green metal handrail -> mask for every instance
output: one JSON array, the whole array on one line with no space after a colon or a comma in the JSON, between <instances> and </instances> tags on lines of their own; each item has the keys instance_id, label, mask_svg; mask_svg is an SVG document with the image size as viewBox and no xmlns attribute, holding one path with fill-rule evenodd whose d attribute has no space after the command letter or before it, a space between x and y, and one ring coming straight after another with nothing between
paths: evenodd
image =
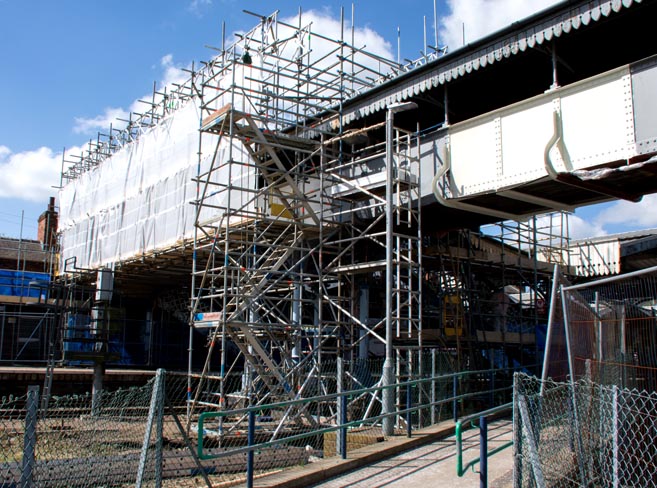
<instances>
[{"instance_id":1,"label":"green metal handrail","mask_svg":"<svg viewBox=\"0 0 657 488\"><path fill-rule=\"evenodd\" d=\"M512 408L513 403L509 403L486 410L479 413L470 415L456 422L455 431L457 450L457 476L462 477L470 467L474 470L474 466L481 461L481 456L478 457L468 462L464 467L463 462L463 458L462 439L463 425L478 418L487 417L493 414L508 410ZM489 451L486 451L486 457L489 457L513 445L513 439ZM472 428L476 426L471 423Z\"/></svg>"},{"instance_id":2,"label":"green metal handrail","mask_svg":"<svg viewBox=\"0 0 657 488\"><path fill-rule=\"evenodd\" d=\"M302 439L324 433L360 426L381 420L387 416L394 416L416 411L425 408L466 399L487 392L475 392L465 393L448 398L400 409L393 412L370 417L320 429L310 432L259 443L253 446L246 446L217 453L206 453L203 444L205 422L209 419L235 415L242 415L246 416L264 410L277 409L314 402L322 402L332 400L336 400L341 397L353 398L366 393L372 393L389 389L418 387L416 386L442 380L456 379L466 376L502 372L506 369L497 369L495 370L480 370L456 372L438 376L418 379L384 386L378 386L307 398L294 399L270 404L256 405L239 409L200 413L197 425L197 454L199 458L204 460L221 457L273 446L278 444ZM494 391L507 390L512 387L504 387ZM516 368L505 368L511 370Z\"/></svg>"}]
</instances>

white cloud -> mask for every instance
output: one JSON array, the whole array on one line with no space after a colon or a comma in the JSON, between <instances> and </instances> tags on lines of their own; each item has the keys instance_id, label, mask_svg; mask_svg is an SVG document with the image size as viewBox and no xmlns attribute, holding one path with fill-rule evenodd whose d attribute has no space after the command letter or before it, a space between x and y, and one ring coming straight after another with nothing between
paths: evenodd
<instances>
[{"instance_id":1,"label":"white cloud","mask_svg":"<svg viewBox=\"0 0 657 488\"><path fill-rule=\"evenodd\" d=\"M579 239L602 236L607 235L608 233L603 224L597 218L591 221L583 219L576 215L572 214L568 216L569 236L572 239Z\"/></svg>"},{"instance_id":2,"label":"white cloud","mask_svg":"<svg viewBox=\"0 0 657 488\"><path fill-rule=\"evenodd\" d=\"M41 147L37 149L18 153L13 153L7 146L0 146L0 172L3 176L3 183L0 187L0 198L13 198L36 202L42 202L47 201L48 196L54 195L56 191L53 186L59 186L62 157L62 153L55 153L51 148Z\"/></svg>"},{"instance_id":3,"label":"white cloud","mask_svg":"<svg viewBox=\"0 0 657 488\"><path fill-rule=\"evenodd\" d=\"M301 25L305 26L312 23L312 31L335 41L340 41L342 28L340 20L330 15L328 11L309 10L301 14ZM391 60L395 58L391 44L375 31L367 26L363 27L355 26L354 33L354 44L356 48L363 48L369 52ZM312 59L320 59L336 46L335 42L330 42L317 37L311 41ZM282 20L290 25L299 25L299 19L297 15ZM351 25L345 25L345 41L351 44ZM327 65L336 61L336 57L332 56L326 61ZM283 38L286 34L279 33L279 37Z\"/></svg>"},{"instance_id":4,"label":"white cloud","mask_svg":"<svg viewBox=\"0 0 657 488\"><path fill-rule=\"evenodd\" d=\"M557 0L447 0L447 5L451 13L439 21L439 41L441 45L447 45L451 52L463 46L463 30L465 30L465 40L467 44L547 7L557 2Z\"/></svg>"},{"instance_id":5,"label":"white cloud","mask_svg":"<svg viewBox=\"0 0 657 488\"><path fill-rule=\"evenodd\" d=\"M202 16L202 12L205 7L212 5L212 0L192 0L188 6L188 10L199 17Z\"/></svg>"},{"instance_id":6,"label":"white cloud","mask_svg":"<svg viewBox=\"0 0 657 488\"><path fill-rule=\"evenodd\" d=\"M189 74L183 70L184 66L173 62L173 55L169 53L163 56L160 61L160 66L164 69L160 85L169 88L172 83L181 84L189 78Z\"/></svg>"},{"instance_id":7,"label":"white cloud","mask_svg":"<svg viewBox=\"0 0 657 488\"><path fill-rule=\"evenodd\" d=\"M98 131L107 131L112 123L114 128L120 128L124 127L125 123L118 121L117 118L127 119L129 115L127 111L121 108L106 107L103 114L91 118L79 117L75 117L75 123L73 127L73 132L80 134L94 134Z\"/></svg>"},{"instance_id":8,"label":"white cloud","mask_svg":"<svg viewBox=\"0 0 657 488\"><path fill-rule=\"evenodd\" d=\"M636 203L625 201L619 201L614 203L600 212L596 217L596 222L603 226L607 226L616 224L620 224L624 227L642 229L653 227L657 227L657 194L645 195L640 202Z\"/></svg>"},{"instance_id":9,"label":"white cloud","mask_svg":"<svg viewBox=\"0 0 657 488\"><path fill-rule=\"evenodd\" d=\"M117 119L127 120L130 116L130 112L144 112L144 106L139 100L152 100L152 92L150 92L132 102L127 110L120 107L108 107L104 109L103 113L94 117L75 117L74 120L73 132L78 134L91 135L95 135L98 131L107 132L111 123L113 128L118 129L124 128L126 123ZM189 75L183 70L184 66L175 63L172 54L166 54L160 60L159 66L162 70L161 80L157 85L157 92L170 91L173 83L182 84L188 79ZM156 104L159 98L156 95Z\"/></svg>"}]
</instances>

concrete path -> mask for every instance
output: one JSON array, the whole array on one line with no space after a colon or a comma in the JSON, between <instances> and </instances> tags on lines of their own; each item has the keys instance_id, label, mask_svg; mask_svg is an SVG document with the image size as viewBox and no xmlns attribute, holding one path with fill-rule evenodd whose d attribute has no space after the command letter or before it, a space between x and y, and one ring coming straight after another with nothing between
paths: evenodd
<instances>
[{"instance_id":1,"label":"concrete path","mask_svg":"<svg viewBox=\"0 0 657 488\"><path fill-rule=\"evenodd\" d=\"M456 475L456 453L455 440L453 436L443 440L436 441L359 469L355 471L312 486L319 488L375 488L384 487L388 488L433 487L445 486L451 488L478 487L480 483L479 474L469 469L462 478ZM505 488L513 486L512 477L513 462L511 446L501 452L489 458L488 486L492 488ZM512 439L512 425L510 421L504 420L489 424L489 450ZM473 429L465 432L463 440L464 452L463 459L465 463L479 456L478 430ZM474 467L479 471L479 464Z\"/></svg>"},{"instance_id":2,"label":"concrete path","mask_svg":"<svg viewBox=\"0 0 657 488\"><path fill-rule=\"evenodd\" d=\"M446 421L414 433L411 439L400 436L352 451L346 461L334 456L303 467L293 468L274 475L259 477L254 482L255 488L305 488L312 487L333 488L341 487L357 488L400 487L409 488L418 486L424 488L442 487L455 488L479 486L479 475L470 470L460 479L456 474L456 453L453 421ZM512 448L510 447L489 459L489 488L512 488ZM509 420L489 422L489 450L512 439L512 426ZM472 429L464 432L464 463L479 456L478 429Z\"/></svg>"}]
</instances>

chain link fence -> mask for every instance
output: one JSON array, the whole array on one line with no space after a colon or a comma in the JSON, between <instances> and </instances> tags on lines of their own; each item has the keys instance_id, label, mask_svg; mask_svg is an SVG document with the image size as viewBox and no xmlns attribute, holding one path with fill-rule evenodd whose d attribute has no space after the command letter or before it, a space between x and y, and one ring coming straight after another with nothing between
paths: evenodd
<instances>
[{"instance_id":1,"label":"chain link fence","mask_svg":"<svg viewBox=\"0 0 657 488\"><path fill-rule=\"evenodd\" d=\"M187 375L166 374L161 370L153 379L143 386L100 393L95 399L91 394L49 398L47 410L41 407L38 387L31 387L26 395L4 398L0 404L0 487L52 487L211 486L219 481L244 479L244 462L232 466L222 465L218 460L209 460L201 464L196 455L194 433L186 422Z\"/></svg>"},{"instance_id":2,"label":"chain link fence","mask_svg":"<svg viewBox=\"0 0 657 488\"><path fill-rule=\"evenodd\" d=\"M106 480L113 480L112 486L120 486L125 483L134 483L139 466L151 400L153 385L152 381L142 387L103 393L92 400L92 395L82 395L50 398L47 410L40 408L39 387L31 387L26 395L15 398L5 398L0 405L0 486L42 487L93 486L107 485ZM153 461L146 457L144 464Z\"/></svg>"},{"instance_id":3,"label":"chain link fence","mask_svg":"<svg viewBox=\"0 0 657 488\"><path fill-rule=\"evenodd\" d=\"M102 393L95 397L90 394L40 398L39 387L30 387L28 393L0 400L0 487L19 487L230 486L245 482L248 474L262 476L297 466L304 466L332 456L345 456L357 449L387 440L382 431L382 388L379 384L381 365L370 360L352 364L345 362L325 365L311 382L307 377L289 380L292 385L305 385L285 401L255 403L244 391L248 380L241 374L223 377L209 375L204 378L202 391L193 409L191 394L201 382L199 376L159 371L146 385ZM512 390L512 370L452 372L445 358L428 355L408 365L409 374L392 387L395 400L394 435L399 435L508 401Z\"/></svg>"},{"instance_id":4,"label":"chain link fence","mask_svg":"<svg viewBox=\"0 0 657 488\"><path fill-rule=\"evenodd\" d=\"M515 488L536 487L649 487L657 486L657 400L657 393L627 389L595 383L586 378L573 383L539 379L522 374L516 374L514 388Z\"/></svg>"},{"instance_id":5,"label":"chain link fence","mask_svg":"<svg viewBox=\"0 0 657 488\"><path fill-rule=\"evenodd\" d=\"M554 281L543 372L543 377L563 381L570 377L577 379L588 375L598 383L657 392L657 307L657 266L639 271L580 284L572 285L555 269Z\"/></svg>"}]
</instances>

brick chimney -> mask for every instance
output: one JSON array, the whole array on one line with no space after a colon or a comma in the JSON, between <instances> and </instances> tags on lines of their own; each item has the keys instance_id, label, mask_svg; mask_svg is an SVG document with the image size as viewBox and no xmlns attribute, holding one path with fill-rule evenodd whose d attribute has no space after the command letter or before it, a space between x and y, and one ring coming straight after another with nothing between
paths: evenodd
<instances>
[{"instance_id":1,"label":"brick chimney","mask_svg":"<svg viewBox=\"0 0 657 488\"><path fill-rule=\"evenodd\" d=\"M56 244L56 237L58 225L58 214L55 208L55 198L50 196L50 199L47 210L40 215L38 221L38 239L41 243L44 249L52 249Z\"/></svg>"}]
</instances>

